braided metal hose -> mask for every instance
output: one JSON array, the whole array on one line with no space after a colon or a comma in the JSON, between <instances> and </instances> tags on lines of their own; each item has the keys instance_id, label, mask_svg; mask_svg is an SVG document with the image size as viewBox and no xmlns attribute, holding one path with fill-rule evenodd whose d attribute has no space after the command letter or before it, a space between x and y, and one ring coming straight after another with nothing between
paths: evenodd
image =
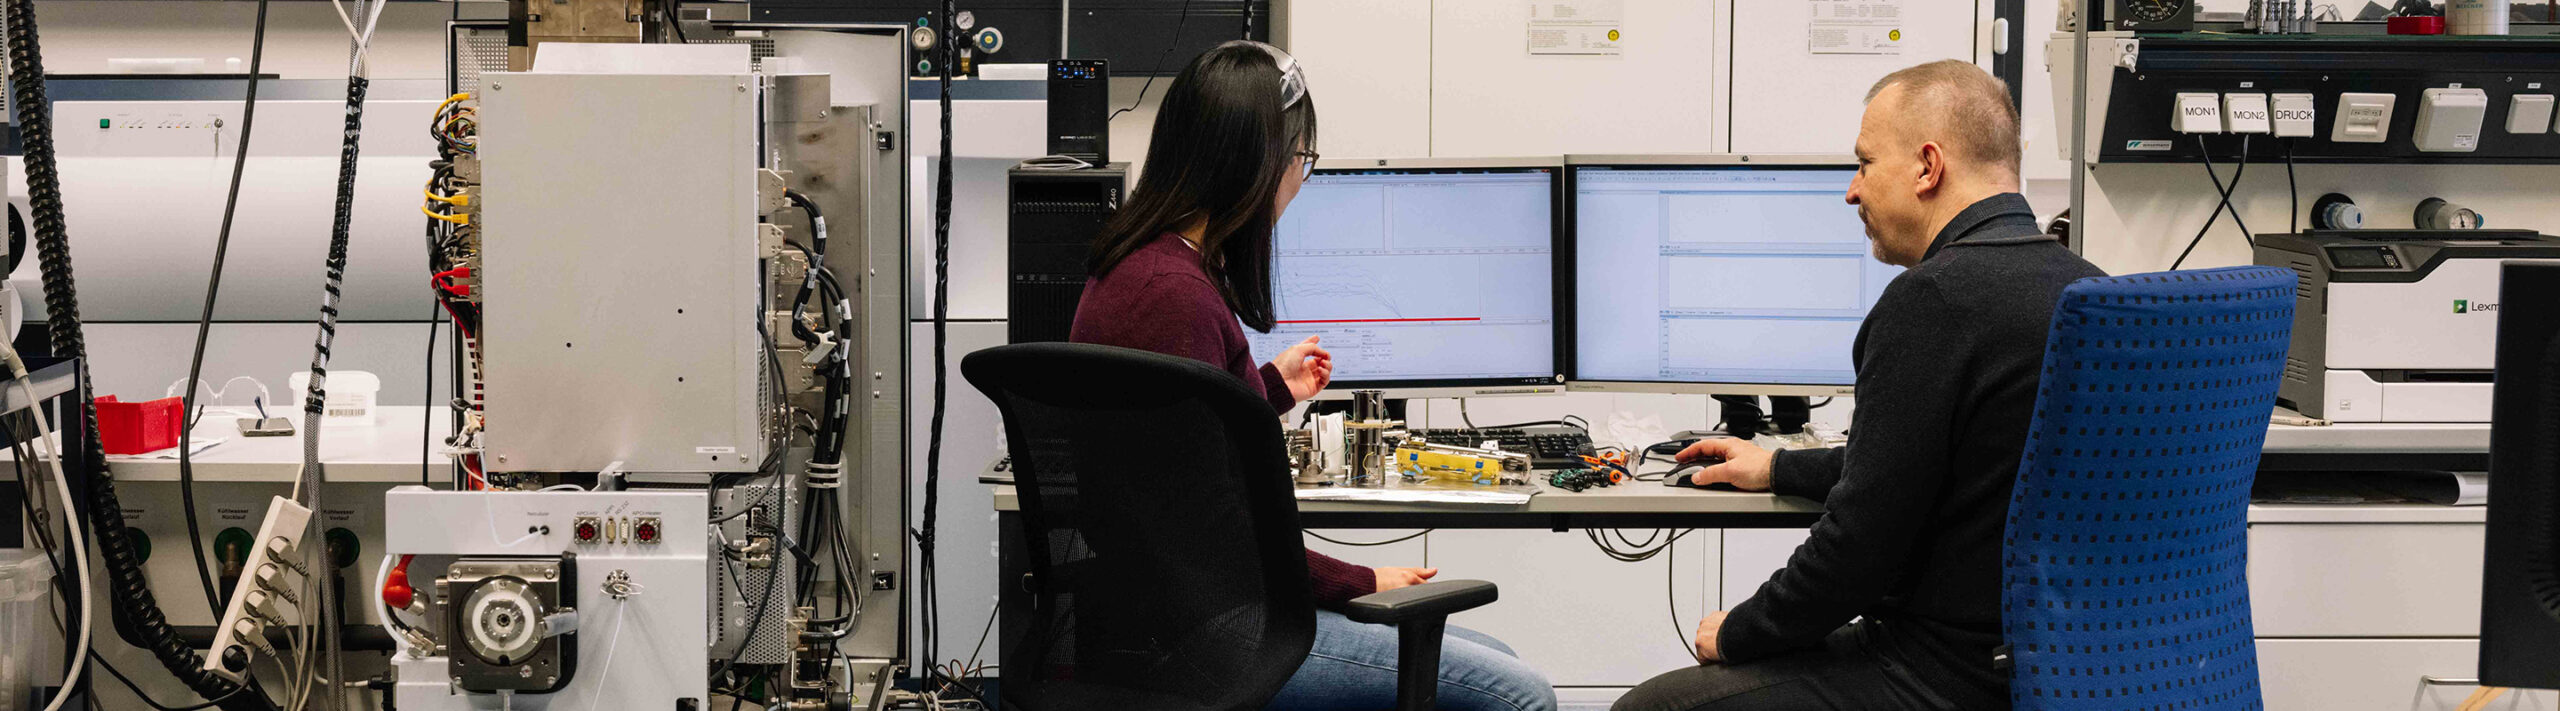
<instances>
[{"instance_id":1,"label":"braided metal hose","mask_svg":"<svg viewBox=\"0 0 2560 711\"><path fill-rule=\"evenodd\" d=\"M305 401L303 488L312 511L323 510L324 465L320 462L319 449L326 403L325 385L326 371L333 344L350 239L351 222L364 99L370 82L362 75L351 73L348 83L341 154L333 226L326 261L326 276L313 358ZM324 643L323 659L330 665L330 679L344 679L342 641L333 615L330 628L320 635ZM341 610L335 585L321 585L321 610ZM325 551L327 543L316 526L309 532L316 546L308 550Z\"/></svg>"}]
</instances>

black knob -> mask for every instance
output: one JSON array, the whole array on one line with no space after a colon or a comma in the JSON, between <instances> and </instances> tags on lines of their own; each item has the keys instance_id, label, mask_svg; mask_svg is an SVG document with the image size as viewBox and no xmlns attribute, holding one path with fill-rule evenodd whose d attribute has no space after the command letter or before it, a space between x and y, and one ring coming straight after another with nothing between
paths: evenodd
<instances>
[{"instance_id":1,"label":"black knob","mask_svg":"<svg viewBox=\"0 0 2560 711\"><path fill-rule=\"evenodd\" d=\"M844 691L836 691L829 694L828 701L828 711L852 711L853 707L852 699L849 693Z\"/></svg>"},{"instance_id":2,"label":"black knob","mask_svg":"<svg viewBox=\"0 0 2560 711\"><path fill-rule=\"evenodd\" d=\"M227 648L221 653L220 660L225 669L234 673L246 673L250 666L250 659L244 647L235 644Z\"/></svg>"}]
</instances>

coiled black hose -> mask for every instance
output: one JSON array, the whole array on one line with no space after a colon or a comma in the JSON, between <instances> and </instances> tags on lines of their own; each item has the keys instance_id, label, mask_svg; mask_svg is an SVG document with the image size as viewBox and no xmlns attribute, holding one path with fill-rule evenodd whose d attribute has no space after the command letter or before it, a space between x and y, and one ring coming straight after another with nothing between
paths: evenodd
<instances>
[{"instance_id":1,"label":"coiled black hose","mask_svg":"<svg viewBox=\"0 0 2560 711\"><path fill-rule=\"evenodd\" d=\"M90 382L67 235L40 50L34 0L8 0L0 8L5 27L12 100L19 114L31 223L39 257L51 346L56 356L77 358L78 380ZM273 705L260 694L235 694L238 685L202 669L202 656L185 644L169 626L143 574L97 437L81 437L83 475L89 485L89 522L110 580L106 595L118 619L128 624L160 664L201 697L226 700L221 706L228 711L272 711ZM79 414L86 432L97 432L95 401L83 397Z\"/></svg>"}]
</instances>

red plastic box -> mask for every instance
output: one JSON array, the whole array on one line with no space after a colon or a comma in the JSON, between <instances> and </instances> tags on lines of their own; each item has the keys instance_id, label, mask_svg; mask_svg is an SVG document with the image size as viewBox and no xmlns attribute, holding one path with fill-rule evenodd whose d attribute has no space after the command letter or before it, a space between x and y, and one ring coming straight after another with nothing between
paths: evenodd
<instances>
[{"instance_id":1,"label":"red plastic box","mask_svg":"<svg viewBox=\"0 0 2560 711\"><path fill-rule=\"evenodd\" d=\"M183 405L181 398L172 397L149 401L130 403L121 402L114 395L96 399L101 440L106 454L140 454L178 446Z\"/></svg>"}]
</instances>

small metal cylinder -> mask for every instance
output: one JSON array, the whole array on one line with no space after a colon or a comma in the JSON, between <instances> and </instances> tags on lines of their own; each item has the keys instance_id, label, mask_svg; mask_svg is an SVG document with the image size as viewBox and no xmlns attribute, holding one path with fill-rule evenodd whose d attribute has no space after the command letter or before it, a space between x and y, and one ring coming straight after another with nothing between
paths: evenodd
<instances>
[{"instance_id":1,"label":"small metal cylinder","mask_svg":"<svg viewBox=\"0 0 2560 711\"><path fill-rule=\"evenodd\" d=\"M1351 440L1349 448L1349 483L1358 486L1382 486L1385 479L1384 475L1387 454L1384 443L1386 409L1382 391L1362 390L1353 392L1353 410L1352 421L1347 423Z\"/></svg>"},{"instance_id":2,"label":"small metal cylinder","mask_svg":"<svg viewBox=\"0 0 2560 711\"><path fill-rule=\"evenodd\" d=\"M1385 401L1382 390L1359 390L1353 392L1353 420L1372 421L1385 419L1386 415Z\"/></svg>"}]
</instances>

